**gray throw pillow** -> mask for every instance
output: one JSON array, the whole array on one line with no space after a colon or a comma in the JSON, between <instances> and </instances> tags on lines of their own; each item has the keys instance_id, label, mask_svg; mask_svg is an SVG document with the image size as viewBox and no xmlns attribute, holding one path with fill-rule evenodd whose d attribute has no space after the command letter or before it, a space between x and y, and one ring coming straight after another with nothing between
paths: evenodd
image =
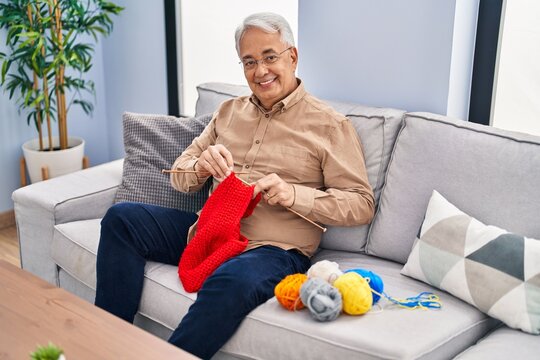
<instances>
[{"instance_id":1,"label":"gray throw pillow","mask_svg":"<svg viewBox=\"0 0 540 360\"><path fill-rule=\"evenodd\" d=\"M210 121L213 114L202 115L194 118L139 114L126 112L123 116L123 133L126 156L124 161L122 181L115 198L115 203L122 202L139 202L195 212L201 209L208 196L208 191L212 181L208 181L200 191L193 193L183 193L176 190L170 185L169 174L162 174L161 169L170 169L176 159L186 147L190 145L195 137L199 135Z\"/></svg>"}]
</instances>

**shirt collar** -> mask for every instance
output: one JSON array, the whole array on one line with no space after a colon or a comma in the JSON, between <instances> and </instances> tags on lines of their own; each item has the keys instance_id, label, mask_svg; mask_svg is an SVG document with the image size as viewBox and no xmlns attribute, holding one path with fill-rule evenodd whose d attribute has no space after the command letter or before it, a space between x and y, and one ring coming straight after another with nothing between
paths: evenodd
<instances>
[{"instance_id":1,"label":"shirt collar","mask_svg":"<svg viewBox=\"0 0 540 360\"><path fill-rule=\"evenodd\" d=\"M273 106L271 110L265 110L260 103L259 99L253 94L250 97L250 102L252 103L264 113L270 113L279 110L283 112L284 111L293 106L297 103L305 96L306 92L303 83L301 79L297 78L298 85L296 89L290 94L285 98L280 101Z\"/></svg>"}]
</instances>

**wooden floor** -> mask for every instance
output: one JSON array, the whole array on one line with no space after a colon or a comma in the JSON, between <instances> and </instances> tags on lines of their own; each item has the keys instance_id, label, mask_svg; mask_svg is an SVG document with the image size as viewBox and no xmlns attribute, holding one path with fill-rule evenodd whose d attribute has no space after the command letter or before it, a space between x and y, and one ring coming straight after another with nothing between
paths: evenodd
<instances>
[{"instance_id":1,"label":"wooden floor","mask_svg":"<svg viewBox=\"0 0 540 360\"><path fill-rule=\"evenodd\" d=\"M6 228L0 229L0 258L10 263L20 267L20 263L19 248L16 227L12 226Z\"/></svg>"}]
</instances>

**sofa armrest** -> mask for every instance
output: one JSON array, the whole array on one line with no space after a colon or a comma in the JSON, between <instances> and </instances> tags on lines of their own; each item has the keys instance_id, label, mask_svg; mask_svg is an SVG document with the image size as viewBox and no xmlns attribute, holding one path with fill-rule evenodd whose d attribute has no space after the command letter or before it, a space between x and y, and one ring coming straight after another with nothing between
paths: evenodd
<instances>
[{"instance_id":1,"label":"sofa armrest","mask_svg":"<svg viewBox=\"0 0 540 360\"><path fill-rule=\"evenodd\" d=\"M51 244L53 237L55 225L72 221L101 218L112 204L118 187L122 181L123 160L117 160L108 163L20 188L12 193L20 248L21 266L25 269L58 286L58 274L56 266L51 257Z\"/></svg>"}]
</instances>

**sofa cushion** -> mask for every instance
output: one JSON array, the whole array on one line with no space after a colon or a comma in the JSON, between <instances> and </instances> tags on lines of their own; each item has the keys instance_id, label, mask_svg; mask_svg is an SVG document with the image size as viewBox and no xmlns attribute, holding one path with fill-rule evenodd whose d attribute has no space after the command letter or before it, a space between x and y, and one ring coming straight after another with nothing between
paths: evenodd
<instances>
[{"instance_id":1,"label":"sofa cushion","mask_svg":"<svg viewBox=\"0 0 540 360\"><path fill-rule=\"evenodd\" d=\"M511 232L534 238L540 238L540 222L537 217L540 212L540 187L537 182L540 177L540 137L501 130L427 113L411 113L406 115L404 125L398 137L389 166L377 213L371 227L367 248L368 253L405 264L421 225L428 202L434 189L444 194L449 201L468 214L473 214L480 221L487 224L495 224Z\"/></svg>"},{"instance_id":2,"label":"sofa cushion","mask_svg":"<svg viewBox=\"0 0 540 360\"><path fill-rule=\"evenodd\" d=\"M428 206L420 234L404 267L402 273L428 283L434 286L445 290L476 307L485 313L502 321L509 326L534 334L540 333L540 241L509 233L495 226L487 226L461 211L449 202L438 192L434 191Z\"/></svg>"},{"instance_id":3,"label":"sofa cushion","mask_svg":"<svg viewBox=\"0 0 540 360\"><path fill-rule=\"evenodd\" d=\"M392 149L403 119L404 111L387 108L377 108L333 101L326 102L337 111L345 115L350 119L358 133L363 147L369 182L374 191L376 206L385 180L385 175ZM321 248L349 251L363 251L366 243L369 225L346 227L329 226L327 232L323 234ZM239 96L247 95L251 93L247 86L225 84L221 83L208 83L198 86L199 97L197 103L197 114L215 111L224 100Z\"/></svg>"},{"instance_id":4,"label":"sofa cushion","mask_svg":"<svg viewBox=\"0 0 540 360\"><path fill-rule=\"evenodd\" d=\"M337 320L323 324L314 320L307 310L292 312L285 310L274 297L251 312L243 322L235 335L227 343L221 351L243 358L280 359L290 359L292 352L308 359L394 358L450 358L474 343L498 323L471 306L445 293L440 293L444 309L440 311L411 311L394 307L385 308L382 312L358 316L341 315ZM171 329L175 328L195 296L186 294L178 280L176 266L160 265L147 273L139 312ZM367 256L343 252L324 250L317 256L317 260L327 259L338 262L343 269L362 266L378 273L385 280L386 291L397 297L416 294L422 291L435 291L430 287L399 274L401 265Z\"/></svg>"},{"instance_id":5,"label":"sofa cushion","mask_svg":"<svg viewBox=\"0 0 540 360\"><path fill-rule=\"evenodd\" d=\"M90 288L95 290L96 286L96 260L100 234L100 227L101 219L90 219L92 220L75 221L70 223L55 225L53 241L51 248L51 255L56 264L66 272L73 278ZM176 293L181 293L192 302L196 298L196 294L190 294L183 291L183 288L178 278L176 266L171 266L175 271L175 276L169 277L169 273L162 269L168 269L168 266L157 262L148 262L145 268L145 278L155 281L160 283L158 289L149 290L145 298L143 297L142 303L148 303L148 299L159 294L159 289L162 287L172 290Z\"/></svg>"},{"instance_id":6,"label":"sofa cushion","mask_svg":"<svg viewBox=\"0 0 540 360\"><path fill-rule=\"evenodd\" d=\"M385 307L383 311L356 317L345 315L332 322L322 324L311 317L308 311L290 312L282 308L274 298L270 300L250 313L238 331L222 350L236 356L252 358L290 358L291 351L301 354L306 358L356 358L361 357L398 358L449 358L462 351L481 337L498 323L473 307L441 291L442 311L411 311L393 307ZM145 277L139 311L145 318L170 329L174 329L197 296L185 292L177 276L177 267L153 262L148 262L145 268ZM98 244L100 219L56 225L52 255L59 266L72 278L80 281L95 290L95 258ZM405 297L424 291L435 291L431 287L401 275L399 264L364 255L338 251L322 250L313 261L325 259L338 262L343 270L358 267L369 269L380 275L385 283L385 291L395 297Z\"/></svg>"},{"instance_id":7,"label":"sofa cushion","mask_svg":"<svg viewBox=\"0 0 540 360\"><path fill-rule=\"evenodd\" d=\"M195 116L199 116L203 114L211 113L215 112L223 101L236 97L250 95L252 91L246 86L214 82L206 83L197 86L198 98L196 104L196 112Z\"/></svg>"},{"instance_id":8,"label":"sofa cushion","mask_svg":"<svg viewBox=\"0 0 540 360\"><path fill-rule=\"evenodd\" d=\"M58 277L60 286L64 289L93 304L95 300L95 289L89 287L85 284L83 284L77 279L61 267L58 267Z\"/></svg>"},{"instance_id":9,"label":"sofa cushion","mask_svg":"<svg viewBox=\"0 0 540 360\"><path fill-rule=\"evenodd\" d=\"M344 345L363 349L362 353L378 358L423 359L449 359L473 344L500 323L484 314L475 308L449 294L400 274L401 264L367 255L347 252L323 250L316 255L312 262L327 260L337 262L342 271L357 268L369 270L380 276L383 281L385 293L395 298L404 298L416 295L424 291L432 292L439 296L442 306L441 310L412 310L396 307L383 297L379 302L382 310L375 307L365 315L357 317L342 315L337 319L340 333L346 333L345 338L350 338L350 343L342 341Z\"/></svg>"},{"instance_id":10,"label":"sofa cushion","mask_svg":"<svg viewBox=\"0 0 540 360\"><path fill-rule=\"evenodd\" d=\"M51 248L51 256L55 263L72 276L87 286L92 289L96 289L96 257L100 234L100 225L101 219L91 219L55 225Z\"/></svg>"},{"instance_id":11,"label":"sofa cushion","mask_svg":"<svg viewBox=\"0 0 540 360\"><path fill-rule=\"evenodd\" d=\"M199 135L211 119L211 113L194 118L179 118L162 115L147 115L131 113L123 113L123 132L126 155L124 162L122 182L116 195L115 202L122 202L127 201L140 202L195 212L201 209L207 198L210 181L199 191L194 193L183 193L176 190L170 184L169 175L160 173L162 169L170 169L173 163L183 150L190 145L194 138Z\"/></svg>"},{"instance_id":12,"label":"sofa cushion","mask_svg":"<svg viewBox=\"0 0 540 360\"><path fill-rule=\"evenodd\" d=\"M61 287L65 288L89 301L93 302L95 294L92 290L96 290L96 259L100 233L100 225L101 219L93 219L56 225L51 250L51 255L56 264L60 267L59 276ZM187 293L183 288L178 278L177 267L154 262L148 262L145 267L143 293L139 307L139 314L170 329L175 329L174 323L179 321L196 298L196 294ZM174 299L167 304L157 300L162 298ZM81 282L86 286L81 286Z\"/></svg>"},{"instance_id":13,"label":"sofa cushion","mask_svg":"<svg viewBox=\"0 0 540 360\"><path fill-rule=\"evenodd\" d=\"M533 335L524 333L504 326L497 329L481 340L475 345L469 348L455 358L457 360L476 360L480 359L499 360L517 359L524 360L529 360L538 359L540 352L540 337Z\"/></svg>"},{"instance_id":14,"label":"sofa cushion","mask_svg":"<svg viewBox=\"0 0 540 360\"><path fill-rule=\"evenodd\" d=\"M358 134L362 144L369 183L373 188L376 208L379 201L381 191L384 184L386 171L394 143L401 125L404 111L386 108L375 108L330 101L329 104L338 111L344 114L350 119ZM324 233L320 247L326 249L349 251L364 251L370 225L348 227L328 226L328 231Z\"/></svg>"}]
</instances>

